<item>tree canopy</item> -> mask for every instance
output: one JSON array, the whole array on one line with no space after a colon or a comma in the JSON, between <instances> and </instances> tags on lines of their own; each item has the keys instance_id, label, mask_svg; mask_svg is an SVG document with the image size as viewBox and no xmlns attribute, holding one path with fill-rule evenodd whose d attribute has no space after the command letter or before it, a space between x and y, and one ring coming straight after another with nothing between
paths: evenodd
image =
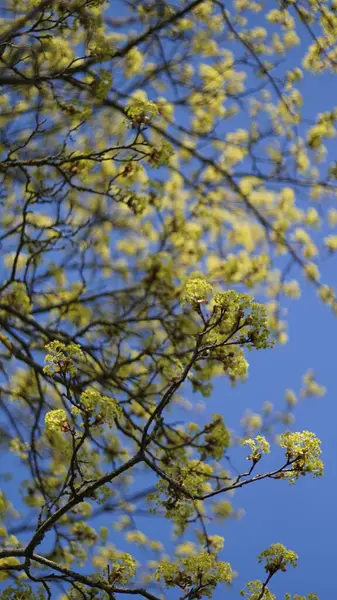
<instances>
[{"instance_id":1,"label":"tree canopy","mask_svg":"<svg viewBox=\"0 0 337 600\"><path fill-rule=\"evenodd\" d=\"M4 479L0 494L0 575L2 600L92 600L121 599L130 595L155 600L165 597L188 600L212 597L218 585L230 586L235 573L220 536L209 532L209 524L238 516L227 493L267 479L271 485L295 484L300 477L323 475L320 441L313 432L293 429L292 410L300 399L289 389L282 415L267 403L261 414L247 414L242 431L228 430L225 405L205 424L198 418L199 397L210 398L214 381L221 376L234 384L247 380L249 351L263 351L287 342L287 325L283 313L285 298L299 298L303 281L309 281L316 296L336 314L337 302L331 283L321 280L319 263L337 251L337 164L331 155L331 141L336 135L337 108L315 114L304 93L306 78L337 71L337 2L333 0L193 0L140 2L136 0L0 0L0 237L2 257L0 295L0 400L2 457L11 452L20 466L20 489L14 491ZM298 563L296 553L277 542L260 553L256 580L248 581L241 595L247 600L273 600L273 577ZM146 514L169 525L175 540L173 555L166 553L164 533L155 540L137 526L137 515ZM309 370L304 379L302 398L325 393ZM247 468L236 473L230 462L240 446L246 452ZM285 600L318 600L314 593L307 596L287 594ZM98 524L103 515L113 528ZM151 561L139 550L150 549Z\"/></svg>"}]
</instances>

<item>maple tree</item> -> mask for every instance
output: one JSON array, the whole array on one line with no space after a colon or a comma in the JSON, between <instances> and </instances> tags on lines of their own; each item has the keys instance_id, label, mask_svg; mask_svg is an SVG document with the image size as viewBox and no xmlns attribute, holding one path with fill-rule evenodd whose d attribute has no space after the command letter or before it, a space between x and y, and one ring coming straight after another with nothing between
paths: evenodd
<instances>
[{"instance_id":1,"label":"maple tree","mask_svg":"<svg viewBox=\"0 0 337 600\"><path fill-rule=\"evenodd\" d=\"M269 403L260 414L246 416L242 433L228 431L225 410L214 415L205 426L186 418L185 423L172 424L175 407L184 407L182 389L193 398L210 397L215 378L226 377L234 384L247 378L247 350L262 350L287 341L286 322L281 318L284 298L299 298L301 281L309 280L321 300L337 313L337 301L331 285L320 280L319 257L337 251L336 163L329 159L329 140L336 135L337 109L309 116L300 90L305 76L336 71L337 1L321 0L232 0L156 1L48 0L2 0L0 7L0 200L1 204L0 237L3 260L0 291L0 333L2 445L20 461L22 503L17 507L4 481L1 494L0 599L113 599L131 595L157 600L166 592L182 600L211 597L219 584L232 584L233 566L222 558L223 537L208 533L209 516L219 521L236 516L227 492L265 480L283 479L295 485L300 476L323 474L320 442L312 431L287 431L298 398L292 390L286 392L287 407L281 418ZM297 563L296 553L277 542L258 556L266 575L247 583L241 594L247 600L273 600L272 577ZM137 527L137 510L170 522L176 539L174 556L166 555L163 539L152 539ZM227 459L239 444L247 450L248 469L236 474ZM302 397L325 394L310 371L305 375ZM285 456L272 470L264 469L264 460L277 442ZM153 559L141 564L132 544L153 551ZM96 524L98 517L114 514L114 530ZM287 594L286 600L305 600L304 596ZM304 59L296 53L301 38ZM276 438L277 425L284 429Z\"/></svg>"}]
</instances>

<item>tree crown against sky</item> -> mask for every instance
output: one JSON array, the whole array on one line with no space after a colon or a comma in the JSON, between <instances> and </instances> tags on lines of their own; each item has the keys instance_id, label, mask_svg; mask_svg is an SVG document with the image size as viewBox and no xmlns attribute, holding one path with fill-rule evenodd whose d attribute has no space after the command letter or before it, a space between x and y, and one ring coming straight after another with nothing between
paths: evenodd
<instances>
[{"instance_id":1,"label":"tree crown against sky","mask_svg":"<svg viewBox=\"0 0 337 600\"><path fill-rule=\"evenodd\" d=\"M289 389L284 414L266 403L262 414L246 415L242 432L228 431L225 406L205 420L198 412L201 398L210 398L214 381L221 376L234 384L247 380L249 351L266 352L288 340L283 308L286 298L299 298L303 280L309 281L315 294L336 313L337 303L332 286L321 280L319 261L329 259L337 249L336 162L330 157L336 130L337 110L312 111L306 95L308 77L336 71L337 3L312 0L274 2L202 0L190 2L15 1L2 0L0 12L1 157L0 168L2 266L0 295L1 439L4 456L11 452L15 466L20 461L20 490L4 480L0 497L1 529L0 574L3 600L22 598L116 599L131 595L157 600L164 594L184 600L212 597L218 585L231 585L236 575L213 524L236 516L229 492L263 481L294 484L303 475L322 476L321 441L310 431L297 431L292 425L292 410L299 398ZM241 591L246 600L273 600L273 577L298 563L296 554L278 542L261 552L258 576ZM166 538L153 539L137 526L137 517L145 513L160 524L168 522L175 538L173 554L165 552ZM310 371L305 377L302 397L325 393ZM247 468L237 472L232 458L241 451L247 459ZM286 595L286 600L315 600L317 595L301 596ZM114 529L99 524L113 513ZM151 560L143 560L142 548L151 550ZM195 414L187 414L186 393Z\"/></svg>"}]
</instances>

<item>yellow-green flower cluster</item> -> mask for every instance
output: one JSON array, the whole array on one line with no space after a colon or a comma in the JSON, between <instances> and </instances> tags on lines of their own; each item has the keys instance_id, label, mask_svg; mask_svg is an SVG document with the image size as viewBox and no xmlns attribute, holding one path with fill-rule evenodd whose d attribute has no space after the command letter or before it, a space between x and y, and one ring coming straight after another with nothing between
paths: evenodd
<instances>
[{"instance_id":1,"label":"yellow-green flower cluster","mask_svg":"<svg viewBox=\"0 0 337 600\"><path fill-rule=\"evenodd\" d=\"M257 413L253 413L249 411L246 411L241 421L241 423L244 427L247 432L251 432L256 431L260 429L262 425L262 419L261 415Z\"/></svg>"},{"instance_id":2,"label":"yellow-green flower cluster","mask_svg":"<svg viewBox=\"0 0 337 600\"><path fill-rule=\"evenodd\" d=\"M200 460L189 460L182 467L178 464L172 467L166 467L165 472L176 485L172 484L164 479L159 480L156 486L157 492L148 495L148 501L155 501L157 505L162 506L165 510L165 515L174 522L176 533L183 533L187 526L188 518L194 514L196 505L201 507L200 501L194 501L189 497L192 495L201 496L212 491L212 487L209 480L214 471L211 466Z\"/></svg>"},{"instance_id":3,"label":"yellow-green flower cluster","mask_svg":"<svg viewBox=\"0 0 337 600\"><path fill-rule=\"evenodd\" d=\"M223 582L230 584L232 580L233 575L231 567L229 563L217 560L215 555L203 551L202 553L188 557L179 559L177 562L170 562L166 560L162 560L155 573L155 579L158 581L164 581L167 587L178 587L186 592L190 589L198 589L202 590L202 595L210 598L217 584Z\"/></svg>"},{"instance_id":4,"label":"yellow-green flower cluster","mask_svg":"<svg viewBox=\"0 0 337 600\"><path fill-rule=\"evenodd\" d=\"M117 417L121 416L121 410L116 399L103 395L97 390L93 388L88 388L81 394L79 405L72 408L72 413L85 417L85 415L91 419L91 425L99 425L106 424L110 426L113 426Z\"/></svg>"},{"instance_id":5,"label":"yellow-green flower cluster","mask_svg":"<svg viewBox=\"0 0 337 600\"><path fill-rule=\"evenodd\" d=\"M183 542L177 546L175 550L175 554L178 556L191 556L196 554L196 544L190 541L185 541L187 542Z\"/></svg>"},{"instance_id":6,"label":"yellow-green flower cluster","mask_svg":"<svg viewBox=\"0 0 337 600\"><path fill-rule=\"evenodd\" d=\"M195 278L187 281L184 288L182 296L182 304L190 306L193 308L198 308L201 303L207 301L207 298L213 289L211 285L206 281L202 278Z\"/></svg>"},{"instance_id":7,"label":"yellow-green flower cluster","mask_svg":"<svg viewBox=\"0 0 337 600\"><path fill-rule=\"evenodd\" d=\"M207 367L214 365L214 361L222 363L223 368L234 384L236 380L245 378L248 370L248 364L244 356L243 347L260 349L270 347L272 343L269 338L270 334L267 325L267 318L265 308L248 295L232 290L216 293L211 302L211 309L206 316L201 314L205 327L202 337L202 344L200 348L200 360L207 360L203 373L198 379L201 381L201 377L206 377ZM187 280L181 298L183 305L188 305L200 313L200 305L209 303L207 296L211 294L213 287L204 279L200 277Z\"/></svg>"},{"instance_id":8,"label":"yellow-green flower cluster","mask_svg":"<svg viewBox=\"0 0 337 600\"><path fill-rule=\"evenodd\" d=\"M210 551L215 553L216 554L222 550L224 546L224 539L222 536L216 535L211 535L207 537L207 541Z\"/></svg>"},{"instance_id":9,"label":"yellow-green flower cluster","mask_svg":"<svg viewBox=\"0 0 337 600\"><path fill-rule=\"evenodd\" d=\"M8 507L8 503L6 499L5 495L1 489L0 491L0 514L1 518L3 518L6 512Z\"/></svg>"},{"instance_id":10,"label":"yellow-green flower cluster","mask_svg":"<svg viewBox=\"0 0 337 600\"><path fill-rule=\"evenodd\" d=\"M230 501L228 500L219 500L213 504L213 512L217 519L222 520L224 520L232 516L234 512L233 507Z\"/></svg>"},{"instance_id":11,"label":"yellow-green flower cluster","mask_svg":"<svg viewBox=\"0 0 337 600\"><path fill-rule=\"evenodd\" d=\"M273 574L279 571L285 571L288 565L293 567L297 567L297 561L298 557L296 553L290 550L287 550L284 545L279 543L275 543L265 550L260 553L258 559L259 563L265 562L264 567L268 574Z\"/></svg>"},{"instance_id":12,"label":"yellow-green flower cluster","mask_svg":"<svg viewBox=\"0 0 337 600\"><path fill-rule=\"evenodd\" d=\"M51 432L69 431L69 425L66 412L62 409L55 409L57 410L52 410L46 413L45 418L45 425L47 430Z\"/></svg>"},{"instance_id":13,"label":"yellow-green flower cluster","mask_svg":"<svg viewBox=\"0 0 337 600\"><path fill-rule=\"evenodd\" d=\"M98 78L95 82L95 96L100 99L105 99L111 87L112 83L112 76L109 70L104 69L100 69Z\"/></svg>"},{"instance_id":14,"label":"yellow-green flower cluster","mask_svg":"<svg viewBox=\"0 0 337 600\"><path fill-rule=\"evenodd\" d=\"M160 146L154 148L150 151L148 160L150 165L154 168L158 168L164 165L168 164L170 158L173 156L174 152L172 145L165 140L164 139Z\"/></svg>"},{"instance_id":15,"label":"yellow-green flower cluster","mask_svg":"<svg viewBox=\"0 0 337 600\"><path fill-rule=\"evenodd\" d=\"M125 64L124 73L126 78L130 78L136 75L142 71L144 58L143 54L136 47L132 47L126 55L124 60Z\"/></svg>"},{"instance_id":16,"label":"yellow-green flower cluster","mask_svg":"<svg viewBox=\"0 0 337 600\"><path fill-rule=\"evenodd\" d=\"M244 440L243 445L245 446L249 446L252 452L247 456L247 460L251 460L256 463L260 460L262 456L270 453L270 445L264 436L259 435L254 439L251 438Z\"/></svg>"},{"instance_id":17,"label":"yellow-green flower cluster","mask_svg":"<svg viewBox=\"0 0 337 600\"><path fill-rule=\"evenodd\" d=\"M244 589L241 590L240 595L246 599L244 600L258 600L262 598L265 600L276 600L276 596L270 591L268 587L264 586L260 580L252 580L247 583Z\"/></svg>"},{"instance_id":18,"label":"yellow-green flower cluster","mask_svg":"<svg viewBox=\"0 0 337 600\"><path fill-rule=\"evenodd\" d=\"M17 311L21 314L26 316L30 314L32 308L30 299L27 293L26 287L24 283L20 282L13 282L9 287L7 291L0 297L0 302L12 308ZM0 310L0 315L3 314L8 317L7 313L3 313Z\"/></svg>"},{"instance_id":19,"label":"yellow-green flower cluster","mask_svg":"<svg viewBox=\"0 0 337 600\"><path fill-rule=\"evenodd\" d=\"M11 586L5 588L1 593L1 600L45 600L45 596L43 591L35 588L34 592L30 586L20 581L16 581L15 588Z\"/></svg>"},{"instance_id":20,"label":"yellow-green flower cluster","mask_svg":"<svg viewBox=\"0 0 337 600\"><path fill-rule=\"evenodd\" d=\"M72 527L72 532L77 539L88 546L92 545L98 540L98 535L94 528L90 526L84 521L77 521Z\"/></svg>"},{"instance_id":21,"label":"yellow-green flower cluster","mask_svg":"<svg viewBox=\"0 0 337 600\"><path fill-rule=\"evenodd\" d=\"M91 516L92 512L93 509L91 504L87 501L83 501L76 505L71 511L75 514L79 514L84 518L88 518Z\"/></svg>"},{"instance_id":22,"label":"yellow-green flower cluster","mask_svg":"<svg viewBox=\"0 0 337 600\"><path fill-rule=\"evenodd\" d=\"M105 569L108 563L110 565L109 574L109 582L113 584L127 584L135 576L137 565L136 560L128 553L122 552L116 549L111 543L102 547L99 553L93 557L93 563L96 568Z\"/></svg>"},{"instance_id":23,"label":"yellow-green flower cluster","mask_svg":"<svg viewBox=\"0 0 337 600\"><path fill-rule=\"evenodd\" d=\"M79 345L74 343L67 345L59 341L55 340L45 346L48 352L45 358L46 365L43 370L47 374L51 376L57 373L68 374L72 377L77 374L77 369L74 363L73 358L79 357L83 355L82 351Z\"/></svg>"},{"instance_id":24,"label":"yellow-green flower cluster","mask_svg":"<svg viewBox=\"0 0 337 600\"><path fill-rule=\"evenodd\" d=\"M158 113L158 109L155 103L150 101L145 101L140 99L134 98L130 104L126 107L125 111L128 117L133 125L142 125L149 123Z\"/></svg>"},{"instance_id":25,"label":"yellow-green flower cluster","mask_svg":"<svg viewBox=\"0 0 337 600\"><path fill-rule=\"evenodd\" d=\"M234 326L242 320L241 325L244 327L240 329L242 339L244 333L245 338L244 342L250 347L261 348L269 347L271 344L269 340L269 332L266 325L266 313L264 307L260 304L256 302L248 295L232 290L217 293L214 298L214 310L216 314L222 314L223 316L221 323L222 327L226 327L227 330L233 330Z\"/></svg>"},{"instance_id":26,"label":"yellow-green flower cluster","mask_svg":"<svg viewBox=\"0 0 337 600\"><path fill-rule=\"evenodd\" d=\"M30 447L29 443L21 441L18 437L16 437L11 440L9 444L9 448L10 452L11 452L23 460L27 460Z\"/></svg>"},{"instance_id":27,"label":"yellow-green flower cluster","mask_svg":"<svg viewBox=\"0 0 337 600\"><path fill-rule=\"evenodd\" d=\"M279 436L279 443L280 447L285 449L287 459L291 464L291 469L283 473L283 477L288 478L290 483L294 483L301 475L305 475L309 473L316 477L322 476L324 467L321 457L321 442L314 433L307 431L302 432L287 432Z\"/></svg>"},{"instance_id":28,"label":"yellow-green flower cluster","mask_svg":"<svg viewBox=\"0 0 337 600\"><path fill-rule=\"evenodd\" d=\"M141 547L146 547L154 551L159 552L163 551L163 546L161 542L157 540L153 540L148 538L142 531L137 530L128 531L125 535L125 538L128 542L133 543Z\"/></svg>"},{"instance_id":29,"label":"yellow-green flower cluster","mask_svg":"<svg viewBox=\"0 0 337 600\"><path fill-rule=\"evenodd\" d=\"M224 454L224 451L229 447L230 443L230 436L229 432L224 423L222 416L218 414L214 414L212 417L212 422L206 426L207 433L205 435L205 444L206 442L205 450L207 455L217 460L221 460Z\"/></svg>"},{"instance_id":30,"label":"yellow-green flower cluster","mask_svg":"<svg viewBox=\"0 0 337 600\"><path fill-rule=\"evenodd\" d=\"M301 390L301 396L305 398L312 396L323 397L326 392L326 388L322 385L317 382L314 374L313 370L309 369L303 377L303 386Z\"/></svg>"},{"instance_id":31,"label":"yellow-green flower cluster","mask_svg":"<svg viewBox=\"0 0 337 600\"><path fill-rule=\"evenodd\" d=\"M210 255L207 260L208 268L213 277L219 278L229 284L235 284L244 282L247 287L252 287L266 279L270 262L270 258L267 254L263 254L256 256L252 256L247 251L243 250L235 254L229 254L225 261L221 259L216 255Z\"/></svg>"},{"instance_id":32,"label":"yellow-green flower cluster","mask_svg":"<svg viewBox=\"0 0 337 600\"><path fill-rule=\"evenodd\" d=\"M13 557L10 557L6 558L0 559L0 581L4 581L6 579L10 576L10 571L6 571L5 568L8 567L12 567L20 564L20 562L18 558Z\"/></svg>"}]
</instances>

